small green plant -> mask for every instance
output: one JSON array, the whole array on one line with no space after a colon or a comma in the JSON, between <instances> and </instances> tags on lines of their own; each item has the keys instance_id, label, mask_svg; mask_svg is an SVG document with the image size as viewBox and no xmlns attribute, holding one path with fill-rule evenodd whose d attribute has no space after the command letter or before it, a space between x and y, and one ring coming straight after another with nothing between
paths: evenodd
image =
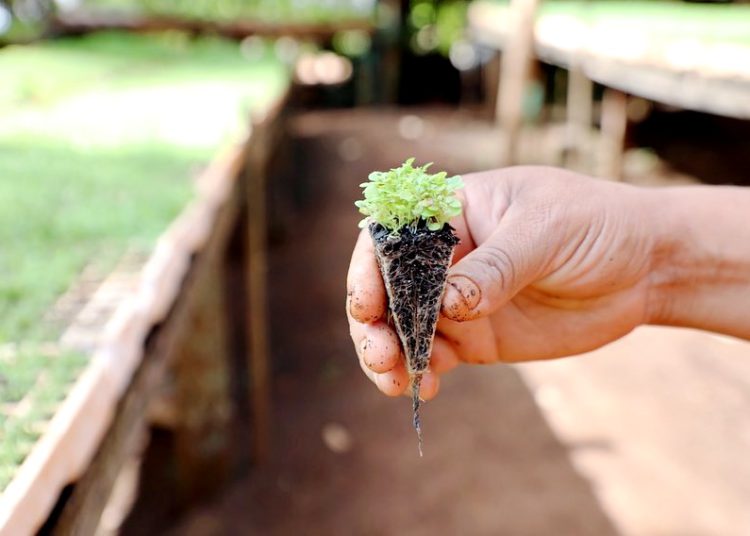
<instances>
[{"instance_id":1,"label":"small green plant","mask_svg":"<svg viewBox=\"0 0 750 536\"><path fill-rule=\"evenodd\" d=\"M459 176L450 177L444 172L432 174L427 171L431 164L414 168L412 157L398 168L385 172L374 172L369 175L369 181L362 184L364 199L355 203L365 218L359 225L367 228L373 241L375 257L380 270L388 299L389 317L399 337L404 353L406 369L409 375L413 410L413 422L418 438L420 456L422 452L421 420L419 415L421 378L429 366L442 296L445 290L448 269L451 263L455 246L460 242L454 228L447 224L450 219L460 214L462 208L455 192L464 185Z\"/></svg>"},{"instance_id":2,"label":"small green plant","mask_svg":"<svg viewBox=\"0 0 750 536\"><path fill-rule=\"evenodd\" d=\"M364 199L354 203L365 217L360 223L360 227L365 227L369 221L375 221L395 235L403 228L408 226L415 229L420 221L425 221L428 229L432 231L438 231L452 218L461 213L461 205L454 192L464 186L460 176L448 177L446 172L431 174L427 171L432 163L419 167L413 167L414 158L410 158L400 167L384 172L374 172L369 175L369 181L360 185L363 189Z\"/></svg>"}]
</instances>

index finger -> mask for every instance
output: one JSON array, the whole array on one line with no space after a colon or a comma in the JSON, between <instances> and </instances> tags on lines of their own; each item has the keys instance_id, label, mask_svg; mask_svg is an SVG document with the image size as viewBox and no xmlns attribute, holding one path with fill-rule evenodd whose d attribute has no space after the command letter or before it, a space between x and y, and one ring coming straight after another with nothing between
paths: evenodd
<instances>
[{"instance_id":1,"label":"index finger","mask_svg":"<svg viewBox=\"0 0 750 536\"><path fill-rule=\"evenodd\" d=\"M349 312L354 320L363 323L372 323L384 317L386 312L387 304L386 292L375 256L373 243L368 231L364 228L360 233L353 252L347 279L347 291Z\"/></svg>"}]
</instances>

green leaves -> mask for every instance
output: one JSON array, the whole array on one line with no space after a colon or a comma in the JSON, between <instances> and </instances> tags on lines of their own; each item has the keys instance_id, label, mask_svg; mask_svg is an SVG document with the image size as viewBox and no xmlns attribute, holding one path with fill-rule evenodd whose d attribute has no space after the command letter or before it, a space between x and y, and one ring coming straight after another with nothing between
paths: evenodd
<instances>
[{"instance_id":1,"label":"green leaves","mask_svg":"<svg viewBox=\"0 0 750 536\"><path fill-rule=\"evenodd\" d=\"M454 192L464 186L460 176L448 177L446 172L431 174L426 171L432 163L419 167L413 167L414 158L410 158L400 167L384 172L374 172L369 175L369 181L359 185L363 188L364 200L354 202L361 213L367 217L360 222L360 227L366 226L371 219L395 234L401 229L408 226L416 227L420 220L424 220L429 230L438 231L450 220L461 213L461 205Z\"/></svg>"}]
</instances>

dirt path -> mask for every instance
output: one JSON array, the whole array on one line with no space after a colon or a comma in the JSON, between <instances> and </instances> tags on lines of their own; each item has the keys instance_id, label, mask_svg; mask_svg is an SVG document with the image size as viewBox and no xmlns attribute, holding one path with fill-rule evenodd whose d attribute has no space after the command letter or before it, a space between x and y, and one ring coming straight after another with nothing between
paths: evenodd
<instances>
[{"instance_id":1,"label":"dirt path","mask_svg":"<svg viewBox=\"0 0 750 536\"><path fill-rule=\"evenodd\" d=\"M358 219L352 204L359 191L357 186L371 170L393 166L408 156L437 161L455 171L487 167L492 158L474 158L465 150L472 135L487 146L487 128L464 123L462 139L457 129L442 129L457 120L444 113L425 123L410 119L405 122L387 112L309 114L295 121L294 174L288 179L308 201L297 214L297 230L272 252L271 274L272 290L273 356L276 372L274 391L275 430L273 456L268 464L253 471L213 504L197 512L175 529L179 534L476 534L604 536L615 533L587 483L572 466L565 447L554 437L518 373L510 367L464 368L448 377L438 398L424 407L425 458L419 459L408 399L389 399L379 394L359 371L343 313L345 273ZM409 140L416 133L423 134L419 143ZM324 430L328 431L329 445L323 440Z\"/></svg>"},{"instance_id":2,"label":"dirt path","mask_svg":"<svg viewBox=\"0 0 750 536\"><path fill-rule=\"evenodd\" d=\"M747 459L750 443L750 343L697 331L644 327L614 344L577 359L525 364L519 367L561 440L569 446L575 465L595 483L598 497L623 534L635 536L666 535L745 536L750 534L750 464Z\"/></svg>"}]
</instances>

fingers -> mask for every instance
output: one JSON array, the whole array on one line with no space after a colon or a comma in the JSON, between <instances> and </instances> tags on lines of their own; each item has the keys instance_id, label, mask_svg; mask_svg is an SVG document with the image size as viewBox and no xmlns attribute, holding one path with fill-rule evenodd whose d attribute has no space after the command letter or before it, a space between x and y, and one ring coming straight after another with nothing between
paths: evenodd
<instances>
[{"instance_id":1,"label":"fingers","mask_svg":"<svg viewBox=\"0 0 750 536\"><path fill-rule=\"evenodd\" d=\"M422 376L422 379L420 385L420 399L427 401L432 400L437 394L439 390L440 379L438 374L433 371L428 369ZM407 396L411 396L411 392L407 392Z\"/></svg>"},{"instance_id":2,"label":"fingers","mask_svg":"<svg viewBox=\"0 0 750 536\"><path fill-rule=\"evenodd\" d=\"M374 382L380 391L389 396L394 397L404 394L409 386L409 377L402 360L392 370L379 374L374 374Z\"/></svg>"},{"instance_id":3,"label":"fingers","mask_svg":"<svg viewBox=\"0 0 750 536\"><path fill-rule=\"evenodd\" d=\"M387 324L380 322L373 324L364 324L352 321L351 335L356 345L360 367L381 392L389 396L410 395L410 382L404 359L397 336ZM420 397L424 400L429 400L435 397L439 389L439 373L447 372L458 364L458 357L446 340L436 336L431 363L431 368L423 374L420 390Z\"/></svg>"},{"instance_id":4,"label":"fingers","mask_svg":"<svg viewBox=\"0 0 750 536\"><path fill-rule=\"evenodd\" d=\"M451 351L458 361L473 364L485 364L497 362L499 358L493 327L489 318L483 318L470 322L456 322L444 317L440 317L437 328L440 335L435 341L441 340L445 341L447 348ZM435 365L431 361L431 367Z\"/></svg>"},{"instance_id":5,"label":"fingers","mask_svg":"<svg viewBox=\"0 0 750 536\"><path fill-rule=\"evenodd\" d=\"M436 336L434 342L430 362L430 369L436 374L441 375L455 368L460 363L458 355L452 345L444 338L440 336Z\"/></svg>"},{"instance_id":6,"label":"fingers","mask_svg":"<svg viewBox=\"0 0 750 536\"><path fill-rule=\"evenodd\" d=\"M397 335L385 322L378 322L374 324L363 324L352 320L350 331L353 340L356 346L359 357L365 367L374 372L383 373L391 370L401 361L401 349Z\"/></svg>"},{"instance_id":7,"label":"fingers","mask_svg":"<svg viewBox=\"0 0 750 536\"><path fill-rule=\"evenodd\" d=\"M392 397L396 397L404 395L411 396L409 375L402 360L392 370L382 373L376 373L365 366L360 359L360 366L365 374L383 394ZM433 399L438 394L440 381L438 376L435 372L428 370L422 375L422 379L420 385L420 398L425 401Z\"/></svg>"},{"instance_id":8,"label":"fingers","mask_svg":"<svg viewBox=\"0 0 750 536\"><path fill-rule=\"evenodd\" d=\"M542 267L544 251L540 241L533 238L540 233L540 229L528 224L520 215L506 214L496 229L487 240L452 266L449 271L446 289L442 304L442 313L449 319L460 322L476 319L493 313L508 301L518 292L535 278Z\"/></svg>"},{"instance_id":9,"label":"fingers","mask_svg":"<svg viewBox=\"0 0 750 536\"><path fill-rule=\"evenodd\" d=\"M356 348L360 366L365 373L382 392L388 396L411 395L408 390L410 383L398 337L391 327L383 322L377 322L373 324L365 324L357 322L350 317L350 333ZM420 397L424 400L431 400L439 391L439 375L453 369L459 362L459 357L449 341L443 337L435 336L429 368L423 375L420 387Z\"/></svg>"},{"instance_id":10,"label":"fingers","mask_svg":"<svg viewBox=\"0 0 750 536\"><path fill-rule=\"evenodd\" d=\"M369 233L365 229L359 235L351 260L347 281L347 314L350 325L350 333L355 344L361 368L380 391L389 396L409 395L409 378L405 366L398 337L392 328L382 321L386 314L387 306L387 297ZM423 374L420 386L420 398L427 400L433 399L439 389L439 375L454 368L459 362L458 356L446 340L436 337L433 349L430 369ZM473 247L469 240L465 221L456 221L456 228L463 241L462 255Z\"/></svg>"},{"instance_id":11,"label":"fingers","mask_svg":"<svg viewBox=\"0 0 750 536\"><path fill-rule=\"evenodd\" d=\"M383 323L378 323L371 325L359 325L352 332L352 337L358 349L358 355L364 366L375 373L384 373L393 369L404 359L397 336L389 326ZM438 374L442 374L451 370L459 364L460 360L458 354L449 341L440 336L436 336L433 345L430 361L430 370Z\"/></svg>"},{"instance_id":12,"label":"fingers","mask_svg":"<svg viewBox=\"0 0 750 536\"><path fill-rule=\"evenodd\" d=\"M402 362L397 367L390 371L382 374L374 374L374 382L380 391L388 396L395 397L403 395L411 397L411 388L408 374ZM422 374L422 378L420 384L420 399L427 401L432 399L438 394L440 381L437 374L430 370L428 370Z\"/></svg>"},{"instance_id":13,"label":"fingers","mask_svg":"<svg viewBox=\"0 0 750 536\"><path fill-rule=\"evenodd\" d=\"M353 319L361 323L372 323L384 317L386 312L387 302L385 289L375 256L372 241L367 230L362 230L355 246L352 257L347 278L347 309Z\"/></svg>"}]
</instances>

